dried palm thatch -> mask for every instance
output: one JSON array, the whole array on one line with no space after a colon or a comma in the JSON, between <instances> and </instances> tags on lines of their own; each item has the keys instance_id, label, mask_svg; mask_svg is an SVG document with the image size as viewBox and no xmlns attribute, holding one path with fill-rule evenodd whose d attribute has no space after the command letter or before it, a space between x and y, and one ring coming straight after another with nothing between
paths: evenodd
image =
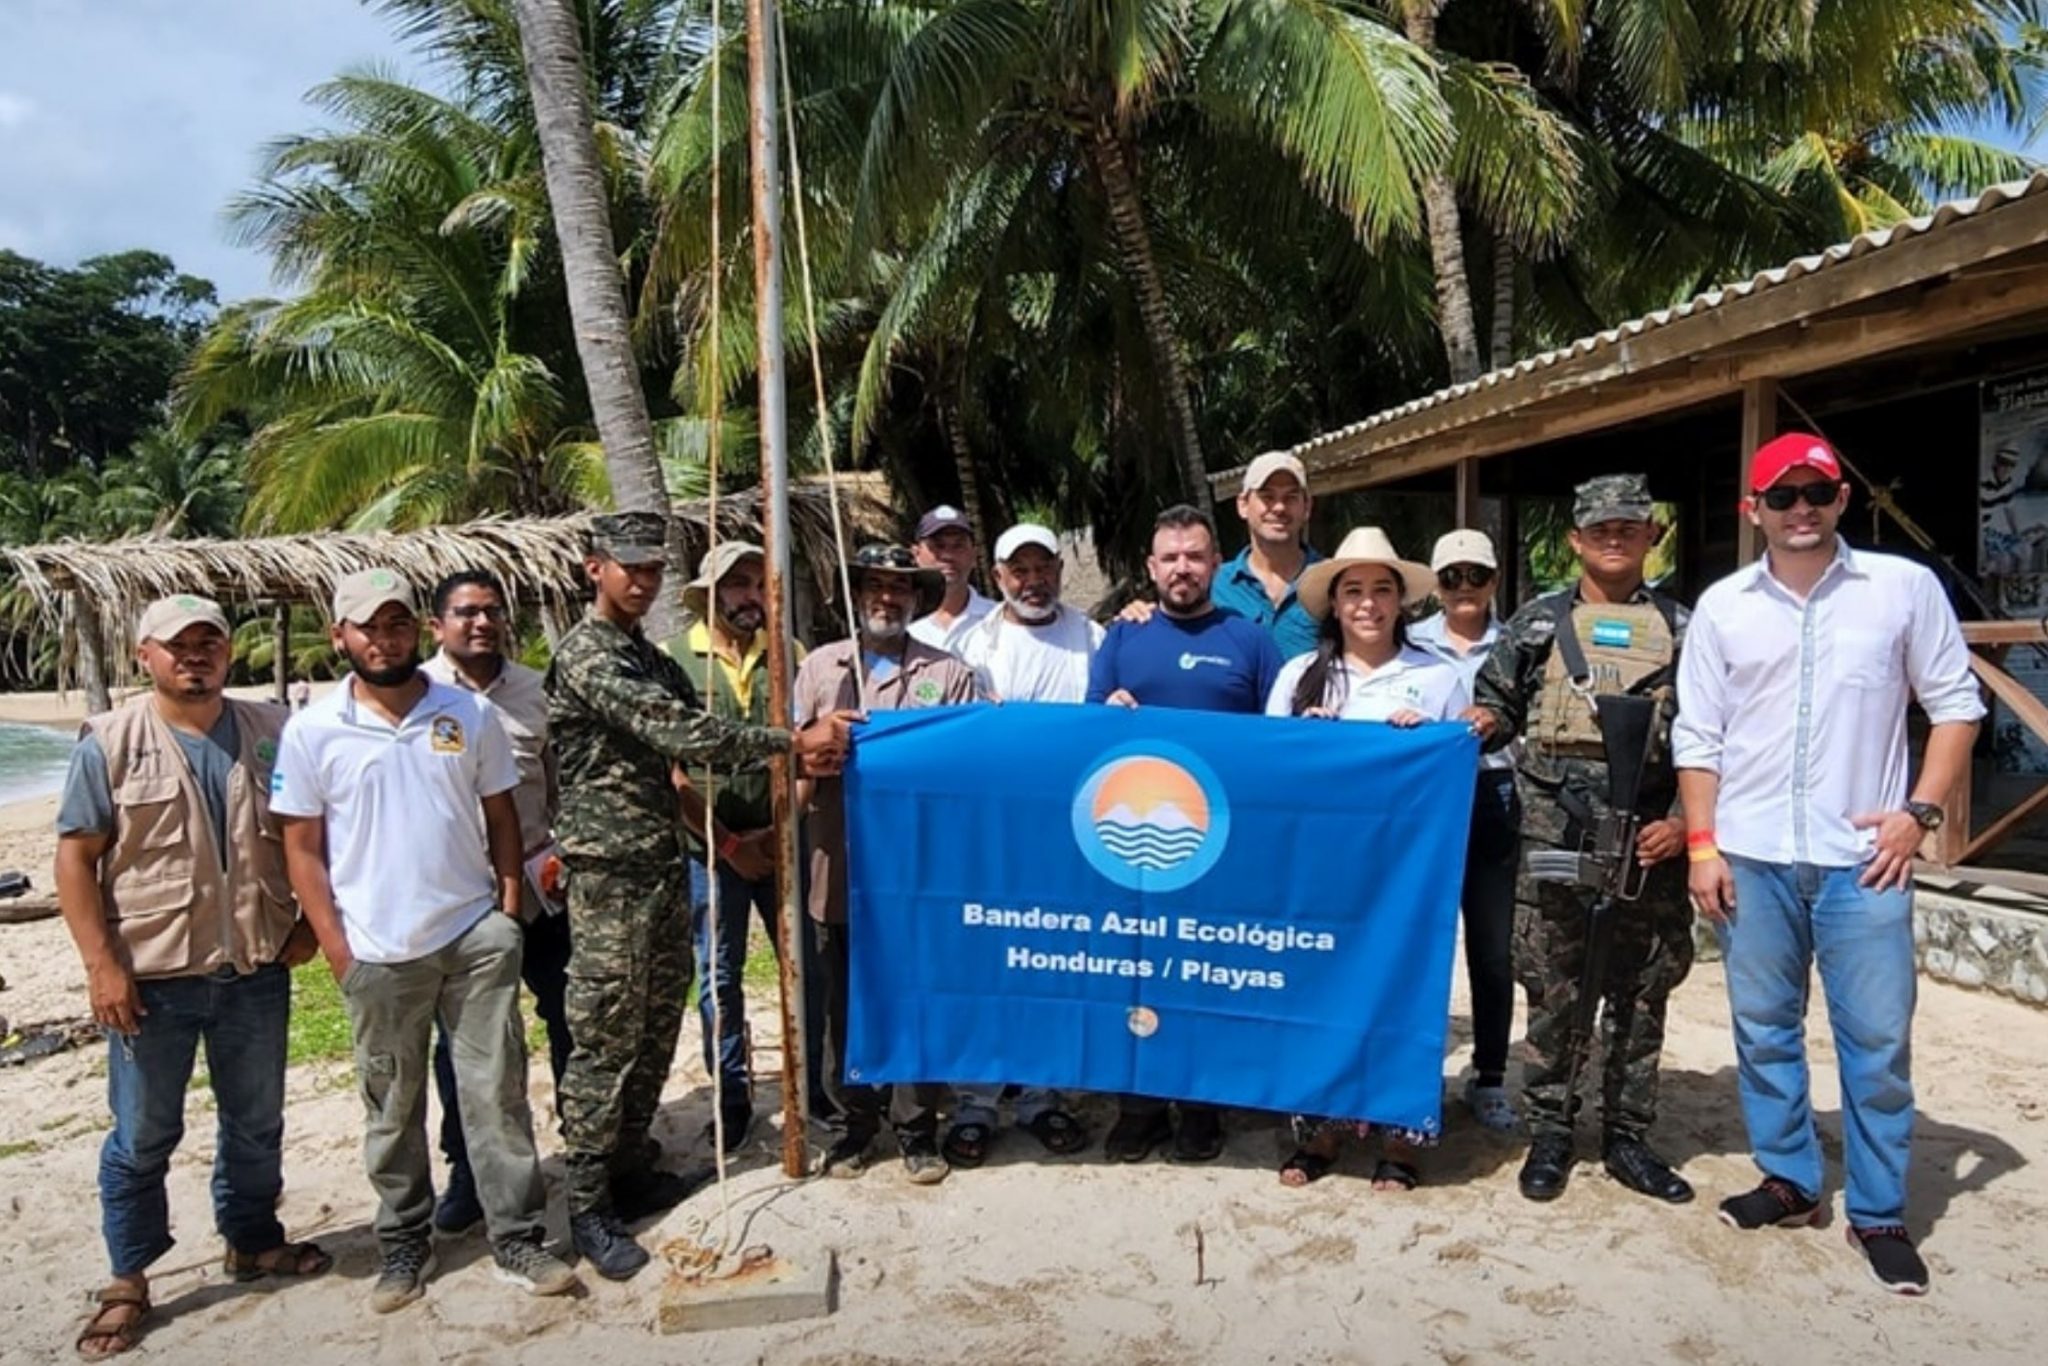
<instances>
[{"instance_id":1,"label":"dried palm thatch","mask_svg":"<svg viewBox=\"0 0 2048 1366\"><path fill-rule=\"evenodd\" d=\"M202 594L231 607L311 603L325 609L340 578L367 566L394 569L422 590L459 569L486 569L503 581L510 595L554 623L566 621L587 594L582 565L589 515L542 519L494 519L401 532L322 532L231 540L180 540L141 535L103 543L69 541L0 549L0 560L11 573L12 616L25 629L74 631L74 622L97 621L104 659L119 660L132 653L132 625L149 602L176 592ZM805 481L791 491L790 520L800 582L806 577L828 602L836 557L828 486ZM897 518L870 480L841 478L840 498L850 540L892 536ZM758 492L750 490L718 499L719 536L760 539ZM678 505L678 514L687 520L692 564L708 544L707 508L702 502Z\"/></svg>"}]
</instances>

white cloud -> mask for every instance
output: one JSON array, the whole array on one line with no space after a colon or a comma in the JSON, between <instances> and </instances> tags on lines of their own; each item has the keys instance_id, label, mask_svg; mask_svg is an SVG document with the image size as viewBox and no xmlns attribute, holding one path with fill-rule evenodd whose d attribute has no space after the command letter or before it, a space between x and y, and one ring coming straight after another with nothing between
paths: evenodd
<instances>
[{"instance_id":1,"label":"white cloud","mask_svg":"<svg viewBox=\"0 0 2048 1366\"><path fill-rule=\"evenodd\" d=\"M420 74L420 60L400 48L386 21L354 0L0 0L7 13L0 50L0 246L61 265L106 252L143 248L166 253L183 270L212 279L228 299L269 289L266 259L229 243L221 217L229 199L252 182L259 147L280 134L316 127L319 115L303 103L306 90L343 70L375 62Z\"/></svg>"}]
</instances>

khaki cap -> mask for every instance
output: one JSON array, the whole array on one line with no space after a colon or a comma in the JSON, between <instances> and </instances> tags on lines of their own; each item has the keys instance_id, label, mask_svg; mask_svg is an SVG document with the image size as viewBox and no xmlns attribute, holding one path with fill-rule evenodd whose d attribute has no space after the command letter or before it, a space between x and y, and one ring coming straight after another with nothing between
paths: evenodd
<instances>
[{"instance_id":1,"label":"khaki cap","mask_svg":"<svg viewBox=\"0 0 2048 1366\"><path fill-rule=\"evenodd\" d=\"M1457 564L1471 564L1498 570L1497 556L1492 541L1484 532L1468 529L1461 529L1445 534L1436 541L1429 564L1433 573Z\"/></svg>"},{"instance_id":2,"label":"khaki cap","mask_svg":"<svg viewBox=\"0 0 2048 1366\"><path fill-rule=\"evenodd\" d=\"M137 639L169 642L190 626L201 624L211 625L224 635L230 634L229 624L222 609L211 599L189 594L177 594L154 601L142 613L137 628Z\"/></svg>"},{"instance_id":3,"label":"khaki cap","mask_svg":"<svg viewBox=\"0 0 2048 1366\"><path fill-rule=\"evenodd\" d=\"M698 576L685 585L681 595L683 605L698 621L710 621L710 597L717 583L740 562L749 557L766 557L761 546L742 540L720 541L700 563Z\"/></svg>"},{"instance_id":4,"label":"khaki cap","mask_svg":"<svg viewBox=\"0 0 2048 1366\"><path fill-rule=\"evenodd\" d=\"M1241 492L1247 494L1262 488L1275 474L1283 472L1292 474L1304 491L1308 491L1308 479L1305 467L1299 458L1286 451L1270 451L1256 456L1247 467L1242 479Z\"/></svg>"},{"instance_id":5,"label":"khaki cap","mask_svg":"<svg viewBox=\"0 0 2048 1366\"><path fill-rule=\"evenodd\" d=\"M333 600L333 618L336 623L367 624L383 604L395 602L416 614L417 608L412 588L403 576L389 569L375 568L355 572L343 578L337 586Z\"/></svg>"}]
</instances>

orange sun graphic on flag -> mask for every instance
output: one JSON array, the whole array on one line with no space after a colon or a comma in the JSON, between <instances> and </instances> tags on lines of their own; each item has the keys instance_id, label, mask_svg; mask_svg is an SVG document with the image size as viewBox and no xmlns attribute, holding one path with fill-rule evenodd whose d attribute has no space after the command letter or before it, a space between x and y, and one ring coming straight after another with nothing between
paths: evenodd
<instances>
[{"instance_id":1,"label":"orange sun graphic on flag","mask_svg":"<svg viewBox=\"0 0 2048 1366\"><path fill-rule=\"evenodd\" d=\"M1139 821L1150 821L1156 809L1166 806L1179 812L1195 830L1207 830L1210 824L1209 802L1200 784L1184 768L1164 759L1141 755L1116 764L1103 778L1095 796L1091 817L1099 822L1120 808Z\"/></svg>"}]
</instances>

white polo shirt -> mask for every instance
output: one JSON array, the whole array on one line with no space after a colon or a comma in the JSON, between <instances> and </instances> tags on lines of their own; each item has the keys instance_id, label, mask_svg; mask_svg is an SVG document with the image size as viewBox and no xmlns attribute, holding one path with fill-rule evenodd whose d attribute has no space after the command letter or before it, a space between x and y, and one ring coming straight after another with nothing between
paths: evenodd
<instances>
[{"instance_id":1,"label":"white polo shirt","mask_svg":"<svg viewBox=\"0 0 2048 1366\"><path fill-rule=\"evenodd\" d=\"M455 941L496 905L496 890L482 812L482 799L516 789L520 777L514 749L492 703L475 694L429 679L426 693L396 728L371 708L358 705L349 679L291 718L284 729L272 778L271 809L283 816L325 819L330 881L352 955L368 963L396 963L422 958Z\"/></svg>"},{"instance_id":2,"label":"white polo shirt","mask_svg":"<svg viewBox=\"0 0 2048 1366\"><path fill-rule=\"evenodd\" d=\"M1410 644L1380 668L1362 672L1338 662L1325 685L1325 704L1341 719L1385 722L1396 713L1413 710L1429 721L1453 720L1471 705L1469 692L1457 668ZM1296 656L1283 666L1268 697L1266 715L1283 717L1293 715L1292 698L1315 655L1311 652Z\"/></svg>"}]
</instances>

